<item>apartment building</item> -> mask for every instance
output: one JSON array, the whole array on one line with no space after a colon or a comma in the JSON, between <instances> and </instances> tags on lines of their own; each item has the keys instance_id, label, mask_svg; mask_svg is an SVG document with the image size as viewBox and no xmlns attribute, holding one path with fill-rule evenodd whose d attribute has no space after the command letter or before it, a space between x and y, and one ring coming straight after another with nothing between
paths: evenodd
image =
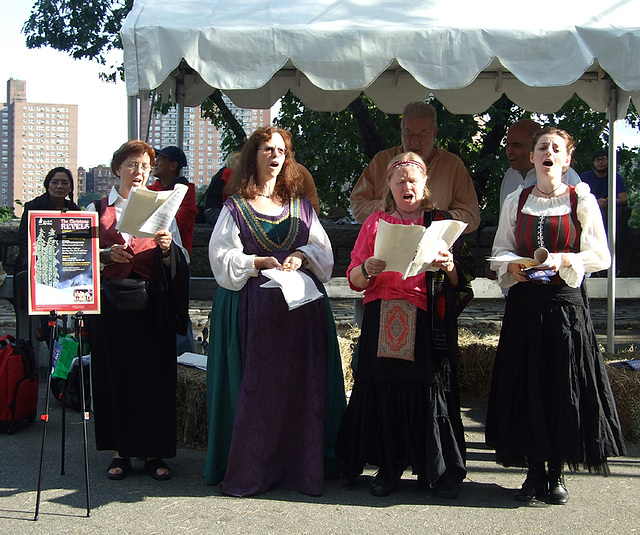
<instances>
[{"instance_id":1,"label":"apartment building","mask_svg":"<svg viewBox=\"0 0 640 535\"><path fill-rule=\"evenodd\" d=\"M21 207L15 200L26 202L43 193L42 183L47 172L52 168L62 166L70 169L75 179L77 175L78 106L70 104L40 103L32 103L27 100L26 81L11 78L7 82L7 98L6 103L1 104L0 123L0 206L15 206L16 215L20 215L22 211Z\"/></svg>"},{"instance_id":2,"label":"apartment building","mask_svg":"<svg viewBox=\"0 0 640 535\"><path fill-rule=\"evenodd\" d=\"M200 107L185 109L183 127L183 149L189 163L188 169L183 169L183 175L198 188L209 184L212 177L223 165L226 155L223 151L221 135L210 121L201 117ZM159 149L171 145L177 145L177 113L174 107L166 115L156 114L150 114L150 101L142 101L141 106L141 137L153 147ZM225 96L225 101L232 112L241 123L248 136L259 127L271 125L271 114L269 109L243 109L236 106Z\"/></svg>"}]
</instances>

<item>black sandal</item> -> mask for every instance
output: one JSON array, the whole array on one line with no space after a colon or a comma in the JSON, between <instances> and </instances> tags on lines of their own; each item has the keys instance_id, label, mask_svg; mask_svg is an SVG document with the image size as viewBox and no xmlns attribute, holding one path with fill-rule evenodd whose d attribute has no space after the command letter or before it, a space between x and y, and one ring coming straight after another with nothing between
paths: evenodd
<instances>
[{"instance_id":1,"label":"black sandal","mask_svg":"<svg viewBox=\"0 0 640 535\"><path fill-rule=\"evenodd\" d=\"M169 480L172 476L171 470L167 464L160 458L155 458L153 459L145 460L145 472L151 476L154 480L162 481ZM159 474L158 470L163 469L167 470L167 474Z\"/></svg>"},{"instance_id":2,"label":"black sandal","mask_svg":"<svg viewBox=\"0 0 640 535\"><path fill-rule=\"evenodd\" d=\"M131 470L131 460L127 458L114 457L109 465L107 469L107 477L111 480L121 480L127 477ZM118 473L113 473L109 472L113 469L119 469L122 471Z\"/></svg>"}]
</instances>

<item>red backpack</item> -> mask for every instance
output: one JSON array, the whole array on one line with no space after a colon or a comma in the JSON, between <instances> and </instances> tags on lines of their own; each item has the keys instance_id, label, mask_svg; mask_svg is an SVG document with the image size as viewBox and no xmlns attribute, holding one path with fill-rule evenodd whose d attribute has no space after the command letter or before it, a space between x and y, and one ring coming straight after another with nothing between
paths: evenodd
<instances>
[{"instance_id":1,"label":"red backpack","mask_svg":"<svg viewBox=\"0 0 640 535\"><path fill-rule=\"evenodd\" d=\"M15 337L8 335L0 337L0 428L10 434L15 432L19 423L25 420L33 422L36 417L38 394L38 380L33 346L29 340L20 340L17 344Z\"/></svg>"}]
</instances>

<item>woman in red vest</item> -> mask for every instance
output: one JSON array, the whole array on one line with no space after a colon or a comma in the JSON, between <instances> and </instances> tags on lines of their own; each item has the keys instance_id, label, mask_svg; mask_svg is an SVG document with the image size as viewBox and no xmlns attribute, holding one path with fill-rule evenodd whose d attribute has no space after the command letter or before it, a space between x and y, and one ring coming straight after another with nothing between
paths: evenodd
<instances>
[{"instance_id":1,"label":"woman in red vest","mask_svg":"<svg viewBox=\"0 0 640 535\"><path fill-rule=\"evenodd\" d=\"M153 238L140 238L116 230L133 187L145 187L155 156L154 149L142 141L132 140L125 143L114 153L111 166L117 180L109 195L94 204L100 216L99 232L102 272L102 288L101 315L90 318L92 350L92 376L96 442L98 450L114 450L115 454L107 470L108 479L121 480L131 472L131 457L145 458L145 470L153 479L164 480L171 478L171 471L162 458L174 457L176 452L176 332L184 334L188 315L187 266L180 248L173 241L169 230L158 231Z\"/></svg>"}]
</instances>

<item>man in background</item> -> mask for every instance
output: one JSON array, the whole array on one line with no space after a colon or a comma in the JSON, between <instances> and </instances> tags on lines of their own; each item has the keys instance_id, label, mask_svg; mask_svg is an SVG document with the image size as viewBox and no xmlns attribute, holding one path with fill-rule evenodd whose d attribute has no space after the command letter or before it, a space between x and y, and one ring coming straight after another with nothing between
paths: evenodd
<instances>
[{"instance_id":1,"label":"man in background","mask_svg":"<svg viewBox=\"0 0 640 535\"><path fill-rule=\"evenodd\" d=\"M606 211L609 203L608 159L608 153L604 150L595 151L593 158L593 169L582 174L581 179L590 186L591 191L598 201L599 206ZM618 207L625 207L628 205L628 198L625 183L623 177L616 172L616 193L615 200Z\"/></svg>"},{"instance_id":2,"label":"man in background","mask_svg":"<svg viewBox=\"0 0 640 535\"><path fill-rule=\"evenodd\" d=\"M623 177L616 172L616 193L614 198L617 206L616 217L616 234L617 276L627 276L630 271L630 256L626 247L626 243L628 231L628 223L632 210L628 205L628 198ZM582 181L588 184L600 207L605 229L608 229L608 208L612 198L609 192L608 159L608 152L604 150L597 150L593 156L593 169L582 174Z\"/></svg>"},{"instance_id":3,"label":"man in background","mask_svg":"<svg viewBox=\"0 0 640 535\"><path fill-rule=\"evenodd\" d=\"M181 248L188 264L189 263L192 249L195 222L197 211L195 186L181 175L181 170L188 166L185 154L178 146L169 146L157 151L152 173L156 180L151 184L147 186L149 190L159 191L173 190L176 184L186 185L188 189L175 217L175 222L178 230L177 237L174 232L173 239ZM195 347L191 321L189 320L186 336L177 335L177 354L180 355L185 352L194 352Z\"/></svg>"},{"instance_id":4,"label":"man in background","mask_svg":"<svg viewBox=\"0 0 640 535\"><path fill-rule=\"evenodd\" d=\"M173 190L176 184L182 184L189 187L176 215L176 221L180 236L180 244L187 253L185 257L189 263L193 242L193 236L196 214L197 214L195 186L181 175L181 170L187 166L187 160L183 151L175 146L169 146L156 151L156 158L153 168L152 173L156 180L151 184L147 186L149 190L159 191Z\"/></svg>"}]
</instances>

